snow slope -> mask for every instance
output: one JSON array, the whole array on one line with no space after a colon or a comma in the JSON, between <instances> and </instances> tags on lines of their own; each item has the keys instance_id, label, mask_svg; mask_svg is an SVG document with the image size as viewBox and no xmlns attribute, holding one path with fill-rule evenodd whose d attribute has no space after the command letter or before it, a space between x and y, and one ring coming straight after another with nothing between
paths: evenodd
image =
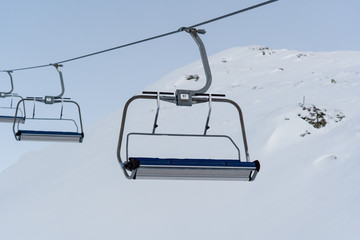
<instances>
[{"instance_id":1,"label":"snow slope","mask_svg":"<svg viewBox=\"0 0 360 240\"><path fill-rule=\"evenodd\" d=\"M358 109L360 82L360 52L301 52L286 50L274 50L258 46L250 46L230 49L210 57L213 79L213 84L209 92L224 93L243 108L251 158L261 160L261 170L255 182L167 181L129 181L125 179L117 162L116 151L121 114L120 110L87 130L85 142L81 144L57 144L46 149L23 156L21 160L0 175L0 239L212 239L360 239L359 219L360 205L359 169L360 113ZM197 88L203 84L204 75L199 61L173 72L146 89L172 91L176 88ZM314 105L323 112L327 123L325 127L317 129L297 115L310 116L310 112L303 108L309 108ZM219 110L220 116L213 115L213 124L225 131L234 131L223 110ZM181 125L184 116L169 109L169 113L162 115L165 121ZM199 74L199 81L185 79L189 74ZM201 113L197 112L185 117L196 117ZM186 152L194 152L198 149L194 147ZM187 122L186 127L195 127Z\"/></svg>"}]
</instances>

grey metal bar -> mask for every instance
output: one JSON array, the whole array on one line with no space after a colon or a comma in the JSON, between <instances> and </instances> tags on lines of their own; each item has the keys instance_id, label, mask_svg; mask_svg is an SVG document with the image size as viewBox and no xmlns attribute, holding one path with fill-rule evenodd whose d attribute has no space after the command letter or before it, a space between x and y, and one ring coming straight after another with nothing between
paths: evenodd
<instances>
[{"instance_id":1,"label":"grey metal bar","mask_svg":"<svg viewBox=\"0 0 360 240\"><path fill-rule=\"evenodd\" d=\"M238 154L238 160L241 161L241 156L239 147L236 144L231 137L230 137L226 135L211 135L193 134L171 134L159 133L155 134L151 133L143 133L134 132L127 134L126 145L126 157L128 160L128 147L129 137L132 135L154 136L160 136L179 137L196 137L205 138L203 137L209 138L213 138L211 137L218 138L226 138L230 140L230 141L236 149Z\"/></svg>"},{"instance_id":2,"label":"grey metal bar","mask_svg":"<svg viewBox=\"0 0 360 240\"><path fill-rule=\"evenodd\" d=\"M152 133L154 134L156 130L157 126L158 128L157 120L158 122L158 118L160 107L160 96L158 92L157 95L157 108L155 117L153 127Z\"/></svg>"},{"instance_id":3,"label":"grey metal bar","mask_svg":"<svg viewBox=\"0 0 360 240\"><path fill-rule=\"evenodd\" d=\"M61 104L61 108L60 115L60 119L62 119L63 114L64 102L62 98L61 101L62 99Z\"/></svg>"},{"instance_id":4,"label":"grey metal bar","mask_svg":"<svg viewBox=\"0 0 360 240\"><path fill-rule=\"evenodd\" d=\"M199 48L201 58L203 66L205 73L206 79L206 83L204 87L200 89L194 91L194 93L204 93L210 88L212 81L212 76L210 68L209 63L207 56L205 47L201 39L198 35L198 31L196 29L192 28L188 30L190 34L197 44Z\"/></svg>"},{"instance_id":5,"label":"grey metal bar","mask_svg":"<svg viewBox=\"0 0 360 240\"><path fill-rule=\"evenodd\" d=\"M206 135L209 128L209 124L210 118L212 107L212 97L210 93L209 98L209 108L206 122L204 131L204 135Z\"/></svg>"},{"instance_id":6,"label":"grey metal bar","mask_svg":"<svg viewBox=\"0 0 360 240\"><path fill-rule=\"evenodd\" d=\"M36 118L35 117L35 108L36 104L35 97L33 99L33 110L32 119Z\"/></svg>"},{"instance_id":7,"label":"grey metal bar","mask_svg":"<svg viewBox=\"0 0 360 240\"><path fill-rule=\"evenodd\" d=\"M207 56L205 47L201 39L198 34L199 33L204 34L206 30L198 30L194 28L184 28L184 30L190 34L198 46L206 78L206 82L205 85L201 88L197 90L179 89L177 89L175 94L176 96L176 104L180 106L191 106L193 103L192 99L195 94L202 94L206 92L210 87L212 82L212 77L210 68Z\"/></svg>"},{"instance_id":8,"label":"grey metal bar","mask_svg":"<svg viewBox=\"0 0 360 240\"><path fill-rule=\"evenodd\" d=\"M214 102L226 102L232 104L237 110L239 115L241 127L243 139L243 143L245 151L246 157L247 162L250 162L250 158L248 150L247 137L246 139L245 125L243 116L242 111L240 107L237 103L232 100L223 98L216 98L218 99L213 99Z\"/></svg>"},{"instance_id":9,"label":"grey metal bar","mask_svg":"<svg viewBox=\"0 0 360 240\"><path fill-rule=\"evenodd\" d=\"M143 99L156 99L157 97L158 96L150 95L136 95L129 99L126 103L123 110L122 119L120 128L120 132L119 137L117 151L117 158L120 165L126 178L131 179L130 176L126 170L124 166L124 163L121 158L121 151L122 143L125 127L127 112L129 106L131 102L135 101L134 100L142 98Z\"/></svg>"},{"instance_id":10,"label":"grey metal bar","mask_svg":"<svg viewBox=\"0 0 360 240\"><path fill-rule=\"evenodd\" d=\"M55 67L59 74L61 87L61 93L58 95L53 97L56 98L61 98L63 95L65 91L64 81L63 79L63 75L61 71L60 67L62 67L62 65L56 64L52 65Z\"/></svg>"},{"instance_id":11,"label":"grey metal bar","mask_svg":"<svg viewBox=\"0 0 360 240\"><path fill-rule=\"evenodd\" d=\"M7 71L8 75L9 75L10 79L11 88L10 91L6 92L4 92L5 96L7 94L11 94L13 91L14 87L13 82L13 78L11 72L13 71Z\"/></svg>"},{"instance_id":12,"label":"grey metal bar","mask_svg":"<svg viewBox=\"0 0 360 240\"><path fill-rule=\"evenodd\" d=\"M10 91L6 92L0 92L0 97L3 98L7 97L12 93L14 88L13 83L13 79L11 73L11 71L6 71L8 74L10 78L10 83L11 87Z\"/></svg>"}]
</instances>

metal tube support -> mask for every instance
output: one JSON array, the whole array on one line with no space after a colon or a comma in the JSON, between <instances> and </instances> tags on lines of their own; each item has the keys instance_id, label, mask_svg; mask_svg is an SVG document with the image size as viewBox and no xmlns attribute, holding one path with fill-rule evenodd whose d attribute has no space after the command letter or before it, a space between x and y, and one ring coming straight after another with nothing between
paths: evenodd
<instances>
[{"instance_id":1,"label":"metal tube support","mask_svg":"<svg viewBox=\"0 0 360 240\"><path fill-rule=\"evenodd\" d=\"M157 108L155 117L153 127L152 133L155 134L155 131L158 126L157 121L158 121L158 117L160 108L160 95L161 94L157 93Z\"/></svg>"},{"instance_id":2,"label":"metal tube support","mask_svg":"<svg viewBox=\"0 0 360 240\"><path fill-rule=\"evenodd\" d=\"M11 87L10 91L6 92L0 92L0 97L3 98L7 97L12 94L14 86L13 85L13 79L11 73L11 71L7 71L8 74L10 78Z\"/></svg>"},{"instance_id":3,"label":"metal tube support","mask_svg":"<svg viewBox=\"0 0 360 240\"><path fill-rule=\"evenodd\" d=\"M62 73L59 67L61 67L64 65L57 64L52 65L55 67L59 74L61 86L61 92L58 96L54 96L54 98L61 98L63 95L65 91L65 89L63 77Z\"/></svg>"},{"instance_id":4,"label":"metal tube support","mask_svg":"<svg viewBox=\"0 0 360 240\"><path fill-rule=\"evenodd\" d=\"M198 30L194 28L193 28L188 31L197 44L199 48L201 58L205 74L206 78L206 83L204 87L198 90L194 91L194 93L204 93L210 88L212 81L212 77L209 62L207 56L206 50L204 45L201 39L198 34L198 33L205 34L205 30Z\"/></svg>"},{"instance_id":5,"label":"metal tube support","mask_svg":"<svg viewBox=\"0 0 360 240\"><path fill-rule=\"evenodd\" d=\"M33 101L33 112L32 117L34 120L35 116L35 109L36 103L36 99L34 96Z\"/></svg>"},{"instance_id":6,"label":"metal tube support","mask_svg":"<svg viewBox=\"0 0 360 240\"><path fill-rule=\"evenodd\" d=\"M63 113L64 104L64 100L65 99L61 98L61 108L60 115L60 119L62 119Z\"/></svg>"},{"instance_id":7,"label":"metal tube support","mask_svg":"<svg viewBox=\"0 0 360 240\"><path fill-rule=\"evenodd\" d=\"M234 106L237 110L239 116L241 129L243 141L244 148L245 152L246 160L248 162L250 162L250 158L249 154L247 141L245 129L245 125L243 116L242 111L240 107L237 103L232 100L228 99L222 99L218 98L220 99L213 99L213 101L220 102L225 102L229 103Z\"/></svg>"},{"instance_id":8,"label":"metal tube support","mask_svg":"<svg viewBox=\"0 0 360 240\"><path fill-rule=\"evenodd\" d=\"M13 96L11 96L10 107L11 109L13 105Z\"/></svg>"},{"instance_id":9,"label":"metal tube support","mask_svg":"<svg viewBox=\"0 0 360 240\"><path fill-rule=\"evenodd\" d=\"M206 122L204 131L204 135L206 135L208 130L210 127L209 125L210 117L212 109L212 97L210 93L209 98L209 108Z\"/></svg>"},{"instance_id":10,"label":"metal tube support","mask_svg":"<svg viewBox=\"0 0 360 240\"><path fill-rule=\"evenodd\" d=\"M132 179L132 178L128 173L125 168L124 163L125 162L128 160L126 159L123 161L121 158L121 152L123 140L123 137L125 129L125 125L128 107L129 107L130 103L137 99L141 98L148 99L152 99L157 98L157 96L148 95L150 96L138 95L136 95L138 96L134 96L127 101L124 107L122 117L120 129L117 151L117 158L120 165L126 178L128 179Z\"/></svg>"},{"instance_id":11,"label":"metal tube support","mask_svg":"<svg viewBox=\"0 0 360 240\"><path fill-rule=\"evenodd\" d=\"M180 106L191 106L192 104L192 97L196 94L202 94L206 92L210 87L212 82L212 77L210 67L207 56L205 47L201 39L198 34L205 34L205 30L198 30L194 28L184 28L183 30L189 33L192 37L196 43L198 45L202 62L206 78L206 82L204 86L201 88L197 90L192 90L180 89L176 90L176 104Z\"/></svg>"},{"instance_id":12,"label":"metal tube support","mask_svg":"<svg viewBox=\"0 0 360 240\"><path fill-rule=\"evenodd\" d=\"M8 74L10 78L11 86L11 90L5 94L11 94L12 93L14 88L13 83L13 79L11 73L11 71L7 71Z\"/></svg>"},{"instance_id":13,"label":"metal tube support","mask_svg":"<svg viewBox=\"0 0 360 240\"><path fill-rule=\"evenodd\" d=\"M15 129L19 130L19 126L20 122L24 123L26 118L25 101L24 97L23 99L22 97L20 101L18 101L15 112L13 126L13 131L15 139L19 141L20 140L16 135L16 131ZM20 104L24 105L23 106L23 119L24 120L20 121L17 120L18 116L18 112L22 113L21 112ZM31 101L32 101L32 99L28 99Z\"/></svg>"},{"instance_id":14,"label":"metal tube support","mask_svg":"<svg viewBox=\"0 0 360 240\"><path fill-rule=\"evenodd\" d=\"M14 119L13 126L13 130L14 136L16 140L19 140L17 136L16 137L16 132L15 128L17 127L18 130L19 128L19 122L17 122L17 117L19 109L20 109L19 106L22 103L20 102L24 102L24 99L21 99L18 103L16 109Z\"/></svg>"}]
</instances>

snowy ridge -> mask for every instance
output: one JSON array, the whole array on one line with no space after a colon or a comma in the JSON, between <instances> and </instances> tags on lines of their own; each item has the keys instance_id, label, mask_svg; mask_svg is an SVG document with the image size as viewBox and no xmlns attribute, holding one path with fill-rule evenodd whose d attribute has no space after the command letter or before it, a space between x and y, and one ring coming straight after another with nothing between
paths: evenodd
<instances>
[{"instance_id":1,"label":"snowy ridge","mask_svg":"<svg viewBox=\"0 0 360 240\"><path fill-rule=\"evenodd\" d=\"M125 179L117 162L116 152L121 114L120 110L87 130L84 144L57 144L45 150L29 154L0 175L0 239L117 239L121 238L152 239L358 239L360 232L358 227L360 208L359 167L360 113L358 109L360 82L360 52L301 52L286 50L273 50L259 45L229 49L209 58L214 80L209 93L224 93L243 108L251 158L260 160L262 167L255 182L159 181L129 181ZM195 89L203 85L204 75L200 61L176 70L145 90L173 91L177 88L188 88ZM312 117L309 110L313 105L324 114L325 127L315 128L301 117ZM226 121L218 121L218 125L230 130L232 125ZM199 80L185 80L188 75L199 75ZM163 117L175 119L179 116L174 113Z\"/></svg>"}]
</instances>

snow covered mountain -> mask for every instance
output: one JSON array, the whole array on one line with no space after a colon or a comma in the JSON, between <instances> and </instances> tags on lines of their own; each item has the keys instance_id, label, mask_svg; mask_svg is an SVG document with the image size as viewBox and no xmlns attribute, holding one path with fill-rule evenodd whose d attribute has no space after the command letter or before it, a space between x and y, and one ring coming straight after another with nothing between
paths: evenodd
<instances>
[{"instance_id":1,"label":"snow covered mountain","mask_svg":"<svg viewBox=\"0 0 360 240\"><path fill-rule=\"evenodd\" d=\"M87 130L84 144L56 144L47 149L25 155L18 162L0 175L0 239L8 240L29 239L182 239L358 239L360 235L359 223L360 205L359 169L360 113L358 106L360 102L360 52L302 52L286 50L275 50L259 46L250 46L230 49L209 58L214 80L209 92L226 94L228 98L235 100L243 108L251 160L259 159L261 163L261 169L255 182L169 181L146 180L128 181L123 175L116 158L116 152L121 114L120 110ZM203 85L204 76L200 61L177 70L147 88L153 90L173 91L177 88L188 88L195 89ZM181 115L174 113L163 117L182 122ZM216 124L228 130L232 126L223 121ZM198 75L199 79L186 80L191 75ZM185 151L196 151L196 146ZM214 122L221 118L214 115Z\"/></svg>"}]
</instances>

